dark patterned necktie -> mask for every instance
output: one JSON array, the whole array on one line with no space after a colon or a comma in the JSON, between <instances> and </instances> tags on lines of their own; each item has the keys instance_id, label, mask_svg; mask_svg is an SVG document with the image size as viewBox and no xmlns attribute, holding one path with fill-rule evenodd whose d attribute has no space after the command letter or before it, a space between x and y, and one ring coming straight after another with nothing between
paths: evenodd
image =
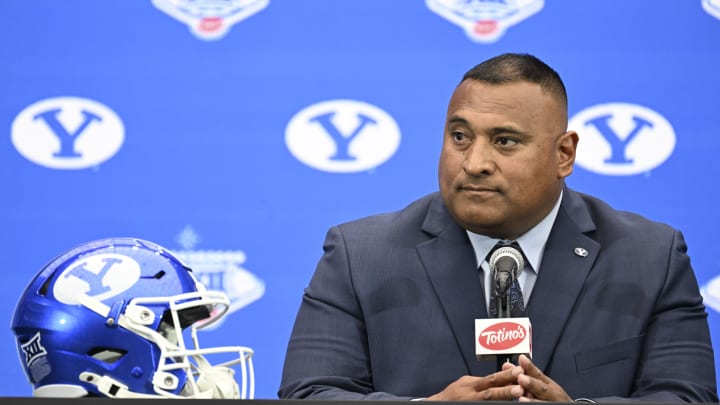
<instances>
[{"instance_id":1,"label":"dark patterned necktie","mask_svg":"<svg viewBox=\"0 0 720 405\"><path fill-rule=\"evenodd\" d=\"M525 306L522 294L522 292L517 279L516 279L507 290L507 295L509 296L510 312L510 317L525 317ZM494 283L492 281L490 287L489 317L494 318L498 318L498 302L495 291ZM522 251L517 243L518 242L500 241L495 245L485 260L489 262L491 256L497 249L503 246L511 246L518 250L522 255ZM494 275L490 277L494 281Z\"/></svg>"}]
</instances>

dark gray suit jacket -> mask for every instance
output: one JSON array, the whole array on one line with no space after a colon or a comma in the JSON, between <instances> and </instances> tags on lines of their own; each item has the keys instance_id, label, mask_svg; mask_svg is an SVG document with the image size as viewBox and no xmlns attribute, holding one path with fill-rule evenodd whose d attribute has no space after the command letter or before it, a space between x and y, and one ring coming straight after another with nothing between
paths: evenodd
<instances>
[{"instance_id":1,"label":"dark gray suit jacket","mask_svg":"<svg viewBox=\"0 0 720 405\"><path fill-rule=\"evenodd\" d=\"M381 400L425 397L437 393L462 375L484 376L496 371L495 361L477 361L474 350L474 319L487 317L484 296L477 272L475 254L465 231L453 221L437 192L418 200L399 212L374 216L330 228L324 246L324 254L305 292L288 347L279 398L371 399ZM575 398L584 397L606 402L630 398L659 402L685 401L716 402L715 370L706 314L681 232L630 213L616 211L603 202L566 188L560 209L546 246L538 278L527 306L532 324L533 362ZM574 253L577 246L590 252L585 258Z\"/></svg>"}]
</instances>

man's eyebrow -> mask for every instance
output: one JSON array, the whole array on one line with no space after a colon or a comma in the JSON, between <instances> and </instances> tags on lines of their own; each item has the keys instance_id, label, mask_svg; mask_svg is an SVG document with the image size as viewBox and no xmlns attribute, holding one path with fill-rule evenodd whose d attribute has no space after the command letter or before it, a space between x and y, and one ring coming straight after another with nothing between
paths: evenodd
<instances>
[{"instance_id":1,"label":"man's eyebrow","mask_svg":"<svg viewBox=\"0 0 720 405\"><path fill-rule=\"evenodd\" d=\"M487 135L493 136L505 134L521 136L527 137L529 135L527 133L511 125L501 126L494 127L484 131ZM453 124L457 124L472 128L471 123L466 119L460 116L455 115L448 118L447 123L451 125Z\"/></svg>"},{"instance_id":2,"label":"man's eyebrow","mask_svg":"<svg viewBox=\"0 0 720 405\"><path fill-rule=\"evenodd\" d=\"M509 134L520 135L526 136L528 134L526 132L522 131L521 130L511 126L501 126L499 127L495 127L488 130L487 132L491 135Z\"/></svg>"},{"instance_id":3,"label":"man's eyebrow","mask_svg":"<svg viewBox=\"0 0 720 405\"><path fill-rule=\"evenodd\" d=\"M466 119L459 116L452 116L447 120L448 124L462 124L468 126L469 126L469 123Z\"/></svg>"}]
</instances>

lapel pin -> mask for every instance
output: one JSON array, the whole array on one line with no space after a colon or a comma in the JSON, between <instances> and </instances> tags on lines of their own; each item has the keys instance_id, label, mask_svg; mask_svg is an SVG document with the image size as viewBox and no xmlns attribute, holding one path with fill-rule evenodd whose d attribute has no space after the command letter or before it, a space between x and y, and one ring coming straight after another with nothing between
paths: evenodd
<instances>
[{"instance_id":1,"label":"lapel pin","mask_svg":"<svg viewBox=\"0 0 720 405\"><path fill-rule=\"evenodd\" d=\"M578 256L583 257L587 257L589 253L586 249L580 247L576 247L574 250L574 253Z\"/></svg>"}]
</instances>

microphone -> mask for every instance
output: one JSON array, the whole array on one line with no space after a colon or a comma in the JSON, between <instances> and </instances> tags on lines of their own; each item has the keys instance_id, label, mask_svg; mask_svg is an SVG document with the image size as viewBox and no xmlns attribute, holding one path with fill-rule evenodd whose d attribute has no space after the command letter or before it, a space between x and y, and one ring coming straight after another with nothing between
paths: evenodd
<instances>
[{"instance_id":1,"label":"microphone","mask_svg":"<svg viewBox=\"0 0 720 405\"><path fill-rule=\"evenodd\" d=\"M512 317L510 309L510 297L508 293L509 288L518 278L524 267L525 262L522 253L515 247L509 245L501 247L494 251L489 260L489 264L492 271L497 310L497 318L475 319L475 333L476 355L478 360L496 359L498 371L504 362L515 360L521 354L525 354L531 358L532 354L530 318L524 317Z\"/></svg>"},{"instance_id":2,"label":"microphone","mask_svg":"<svg viewBox=\"0 0 720 405\"><path fill-rule=\"evenodd\" d=\"M494 251L489 260L489 264L493 275L498 313L498 318L511 317L510 310L510 298L507 293L508 289L518 278L524 266L524 259L522 253L514 247L509 245L500 247Z\"/></svg>"}]
</instances>

